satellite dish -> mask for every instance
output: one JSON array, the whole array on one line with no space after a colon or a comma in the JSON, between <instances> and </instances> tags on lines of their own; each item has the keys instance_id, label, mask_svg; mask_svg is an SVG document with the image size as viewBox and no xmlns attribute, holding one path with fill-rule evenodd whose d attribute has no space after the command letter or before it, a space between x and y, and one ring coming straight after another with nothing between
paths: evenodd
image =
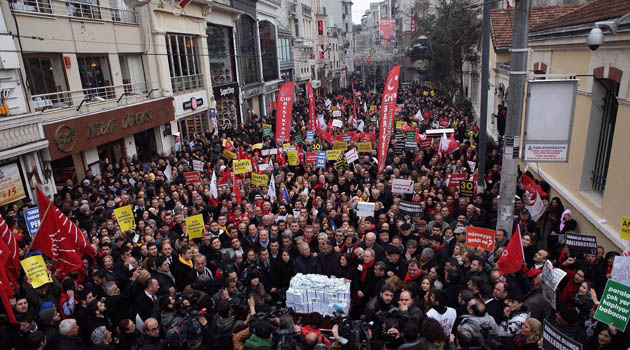
<instances>
[{"instance_id":1,"label":"satellite dish","mask_svg":"<svg viewBox=\"0 0 630 350\"><path fill-rule=\"evenodd\" d=\"M141 7L146 5L151 1L149 0L124 0L124 3L130 8L134 8Z\"/></svg>"}]
</instances>

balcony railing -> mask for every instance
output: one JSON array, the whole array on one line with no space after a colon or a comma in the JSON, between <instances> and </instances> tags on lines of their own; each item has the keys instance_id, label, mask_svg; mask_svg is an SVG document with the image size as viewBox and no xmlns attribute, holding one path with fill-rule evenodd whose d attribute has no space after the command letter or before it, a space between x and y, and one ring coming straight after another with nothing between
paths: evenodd
<instances>
[{"instance_id":1,"label":"balcony railing","mask_svg":"<svg viewBox=\"0 0 630 350\"><path fill-rule=\"evenodd\" d=\"M108 86L68 91L63 91L45 94L33 95L31 98L36 111L40 111L44 109L58 109L69 108L75 105L79 105L84 99L90 99L90 101L99 101L112 100L117 98L124 93L138 95L144 94L148 91L146 82L132 83L114 86Z\"/></svg>"},{"instance_id":2,"label":"balcony railing","mask_svg":"<svg viewBox=\"0 0 630 350\"><path fill-rule=\"evenodd\" d=\"M293 3L289 3L289 14L291 14L295 15L297 12L297 4Z\"/></svg>"},{"instance_id":3,"label":"balcony railing","mask_svg":"<svg viewBox=\"0 0 630 350\"><path fill-rule=\"evenodd\" d=\"M125 5L123 0L110 0L110 5L115 7L100 6L97 0L16 0L12 5L14 10L20 12L31 12L61 16L81 18L99 21L108 21L132 24L137 24L137 16L135 10L129 8Z\"/></svg>"},{"instance_id":4,"label":"balcony railing","mask_svg":"<svg viewBox=\"0 0 630 350\"><path fill-rule=\"evenodd\" d=\"M172 88L174 93L189 90L202 88L204 86L203 81L203 77L202 73L197 75L192 75L176 77L171 77Z\"/></svg>"},{"instance_id":5,"label":"balcony railing","mask_svg":"<svg viewBox=\"0 0 630 350\"><path fill-rule=\"evenodd\" d=\"M301 4L302 8L302 13L304 16L308 16L311 17L312 15L312 10L310 6L303 4Z\"/></svg>"}]
</instances>

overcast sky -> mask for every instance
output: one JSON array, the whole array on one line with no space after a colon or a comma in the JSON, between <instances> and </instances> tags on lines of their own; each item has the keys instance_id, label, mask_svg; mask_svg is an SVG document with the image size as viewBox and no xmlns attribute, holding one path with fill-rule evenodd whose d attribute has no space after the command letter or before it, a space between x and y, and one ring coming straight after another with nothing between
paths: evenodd
<instances>
[{"instance_id":1,"label":"overcast sky","mask_svg":"<svg viewBox=\"0 0 630 350\"><path fill-rule=\"evenodd\" d=\"M353 3L352 8L352 13L353 23L356 24L360 24L361 22L361 18L363 15L366 9L369 9L369 6L370 2L378 2L378 0L352 0Z\"/></svg>"}]
</instances>

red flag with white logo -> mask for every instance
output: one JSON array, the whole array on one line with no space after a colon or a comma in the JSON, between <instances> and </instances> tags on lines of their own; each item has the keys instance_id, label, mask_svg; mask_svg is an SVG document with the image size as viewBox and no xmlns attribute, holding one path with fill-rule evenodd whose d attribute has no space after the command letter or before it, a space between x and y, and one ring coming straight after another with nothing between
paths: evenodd
<instances>
[{"instance_id":1,"label":"red flag with white logo","mask_svg":"<svg viewBox=\"0 0 630 350\"><path fill-rule=\"evenodd\" d=\"M381 106L381 113L379 123L378 152L378 173L382 172L384 169L393 126L393 120L397 99L397 95L399 84L400 65L395 65L389 73L384 88Z\"/></svg>"},{"instance_id":2,"label":"red flag with white logo","mask_svg":"<svg viewBox=\"0 0 630 350\"><path fill-rule=\"evenodd\" d=\"M17 287L18 276L18 272L20 268L19 259L19 250L17 242L15 236L2 217L0 215L0 235L1 239L6 245L8 249L9 257L7 263L2 265L7 267L7 275L11 282Z\"/></svg>"},{"instance_id":3,"label":"red flag with white logo","mask_svg":"<svg viewBox=\"0 0 630 350\"><path fill-rule=\"evenodd\" d=\"M306 84L307 90L307 96L309 107L309 115L308 130L310 131L314 131L316 126L316 117L315 102L314 93L311 82L309 80Z\"/></svg>"},{"instance_id":4,"label":"red flag with white logo","mask_svg":"<svg viewBox=\"0 0 630 350\"><path fill-rule=\"evenodd\" d=\"M292 111L294 88L294 82L290 81L283 84L279 90L276 105L277 106L276 113L276 130L275 134L276 138L276 142L281 143L290 141Z\"/></svg>"},{"instance_id":5,"label":"red flag with white logo","mask_svg":"<svg viewBox=\"0 0 630 350\"><path fill-rule=\"evenodd\" d=\"M83 271L82 257L85 253L93 258L95 254L93 247L89 243L87 238L72 221L68 218L37 188L38 205L41 219L40 227L31 245L31 250L38 250L55 261L64 276L72 271Z\"/></svg>"},{"instance_id":6,"label":"red flag with white logo","mask_svg":"<svg viewBox=\"0 0 630 350\"><path fill-rule=\"evenodd\" d=\"M518 224L515 232L507 245L497 263L499 270L500 274L514 273L518 271L522 268L524 261L524 254L521 239L520 228Z\"/></svg>"},{"instance_id":7,"label":"red flag with white logo","mask_svg":"<svg viewBox=\"0 0 630 350\"><path fill-rule=\"evenodd\" d=\"M10 300L9 298L14 295L13 291L11 287L7 273L6 269L0 269L0 298L6 312L11 323L16 324L17 322L11 306ZM11 250L3 240L0 240L0 265L5 266L11 263Z\"/></svg>"}]
</instances>

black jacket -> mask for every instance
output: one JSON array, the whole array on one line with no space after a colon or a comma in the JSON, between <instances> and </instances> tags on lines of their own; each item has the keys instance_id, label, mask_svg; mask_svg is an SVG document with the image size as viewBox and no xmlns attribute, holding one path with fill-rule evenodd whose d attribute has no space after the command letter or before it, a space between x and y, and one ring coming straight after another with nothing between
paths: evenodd
<instances>
[{"instance_id":1,"label":"black jacket","mask_svg":"<svg viewBox=\"0 0 630 350\"><path fill-rule=\"evenodd\" d=\"M294 274L293 263L291 262L285 263L279 260L272 263L271 271L272 271L271 275L272 281L271 288L288 288L291 279Z\"/></svg>"},{"instance_id":2,"label":"black jacket","mask_svg":"<svg viewBox=\"0 0 630 350\"><path fill-rule=\"evenodd\" d=\"M295 273L312 274L321 274L322 272L321 267L317 258L311 255L306 258L301 255L296 258L294 263L295 269L294 268Z\"/></svg>"},{"instance_id":3,"label":"black jacket","mask_svg":"<svg viewBox=\"0 0 630 350\"><path fill-rule=\"evenodd\" d=\"M86 349L86 347L83 341L79 336L69 337L64 336L60 336L57 345L57 350L82 350Z\"/></svg>"},{"instance_id":4,"label":"black jacket","mask_svg":"<svg viewBox=\"0 0 630 350\"><path fill-rule=\"evenodd\" d=\"M193 268L179 261L179 257L174 257L174 260L170 267L171 274L174 276L176 282L176 286L178 290L183 291L186 285L189 273L193 270Z\"/></svg>"}]
</instances>

